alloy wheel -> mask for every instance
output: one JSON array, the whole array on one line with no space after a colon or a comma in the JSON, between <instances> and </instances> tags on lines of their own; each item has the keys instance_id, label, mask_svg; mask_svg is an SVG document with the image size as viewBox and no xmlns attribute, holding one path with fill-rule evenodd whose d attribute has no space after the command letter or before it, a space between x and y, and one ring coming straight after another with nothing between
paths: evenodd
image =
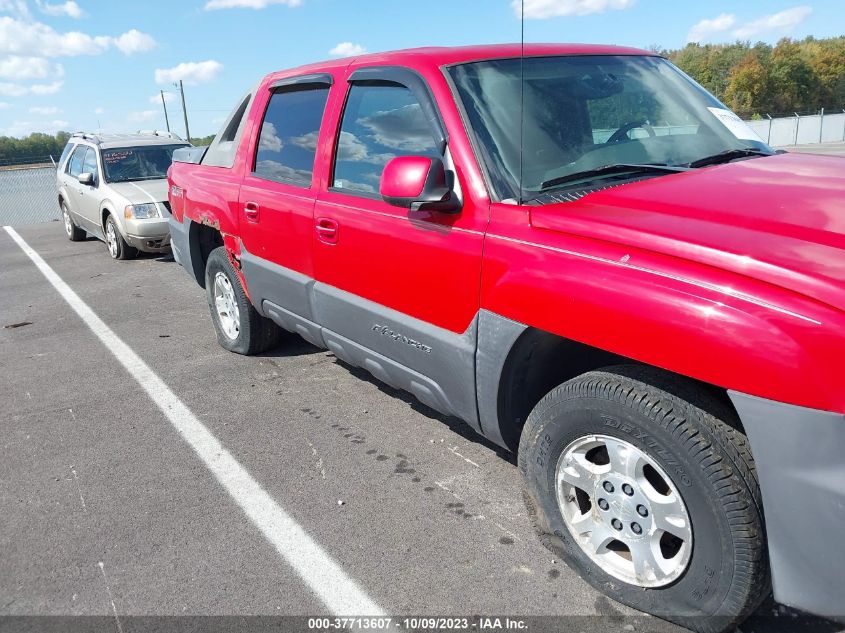
<instances>
[{"instance_id":1,"label":"alloy wheel","mask_svg":"<svg viewBox=\"0 0 845 633\"><path fill-rule=\"evenodd\" d=\"M556 468L556 488L558 505L566 525L578 545L590 559L609 575L636 586L652 588L668 585L679 578L688 567L693 543L692 528L688 512L678 489L660 465L641 449L622 439L604 435L590 435L575 440L562 452Z\"/></svg>"},{"instance_id":2,"label":"alloy wheel","mask_svg":"<svg viewBox=\"0 0 845 633\"><path fill-rule=\"evenodd\" d=\"M118 240L115 227L113 221L108 221L106 228L106 241L110 254L113 258L117 258L118 254Z\"/></svg>"},{"instance_id":3,"label":"alloy wheel","mask_svg":"<svg viewBox=\"0 0 845 633\"><path fill-rule=\"evenodd\" d=\"M221 272L217 272L214 279L214 299L215 307L220 325L224 333L229 339L236 340L240 332L240 315L238 306L233 287L227 276Z\"/></svg>"}]
</instances>

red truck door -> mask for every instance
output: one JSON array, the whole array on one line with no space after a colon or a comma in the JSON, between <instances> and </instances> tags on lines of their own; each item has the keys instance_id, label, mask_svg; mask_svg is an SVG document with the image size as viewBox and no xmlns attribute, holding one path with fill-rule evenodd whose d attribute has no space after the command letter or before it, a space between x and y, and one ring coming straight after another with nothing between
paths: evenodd
<instances>
[{"instance_id":1,"label":"red truck door","mask_svg":"<svg viewBox=\"0 0 845 633\"><path fill-rule=\"evenodd\" d=\"M278 80L271 84L269 90L259 94L256 110L264 113L257 122L248 155L248 163L239 198L242 266L252 300L258 309L279 322L284 322L313 342L320 342L316 327L298 327L291 318L306 323L315 321L311 310L310 291L314 274L312 253L313 211L315 199L314 170L316 148L332 79L330 74L313 74Z\"/></svg>"},{"instance_id":2,"label":"red truck door","mask_svg":"<svg viewBox=\"0 0 845 633\"><path fill-rule=\"evenodd\" d=\"M326 345L341 359L367 369L381 380L412 392L427 405L477 424L474 384L474 363L483 235L488 207L476 208L466 196L461 211L455 214L411 211L386 204L378 194L381 173L387 161L398 155L440 156L450 166L445 128L427 84L415 71L394 67L364 68L351 72L345 104L334 125L337 130L331 156L324 161L331 164L327 185L317 198L313 228L316 281L313 293L314 309Z\"/></svg>"}]
</instances>

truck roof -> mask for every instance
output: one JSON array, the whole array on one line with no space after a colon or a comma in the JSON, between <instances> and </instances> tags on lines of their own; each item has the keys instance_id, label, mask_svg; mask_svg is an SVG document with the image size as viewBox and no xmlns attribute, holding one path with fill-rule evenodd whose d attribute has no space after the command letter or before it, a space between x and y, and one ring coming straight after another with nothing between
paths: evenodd
<instances>
[{"instance_id":1,"label":"truck roof","mask_svg":"<svg viewBox=\"0 0 845 633\"><path fill-rule=\"evenodd\" d=\"M454 47L423 47L376 53L319 62L276 72L270 75L286 76L308 71L354 65L358 66L398 64L410 67L437 67L459 63L493 59L517 57L523 54L530 57L560 55L647 55L652 56L657 54L646 50L622 46L564 43L535 43L522 45L518 43L481 45Z\"/></svg>"}]
</instances>

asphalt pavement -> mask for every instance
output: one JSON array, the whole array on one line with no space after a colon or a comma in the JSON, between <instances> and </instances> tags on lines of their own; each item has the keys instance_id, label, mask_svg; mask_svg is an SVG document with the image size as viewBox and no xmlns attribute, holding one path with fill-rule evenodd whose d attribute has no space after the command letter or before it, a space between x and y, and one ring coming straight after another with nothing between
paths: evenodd
<instances>
[{"instance_id":1,"label":"asphalt pavement","mask_svg":"<svg viewBox=\"0 0 845 633\"><path fill-rule=\"evenodd\" d=\"M68 242L58 222L19 228L18 233L114 333L139 356L262 489L385 614L447 616L578 616L573 620L546 620L559 630L630 630L677 631L681 629L635 612L600 595L539 544L532 531L522 499L522 481L513 459L454 419L444 417L296 337L287 337L277 350L252 358L228 353L216 343L204 293L170 257L144 256L129 262L112 261L100 241ZM30 616L102 616L120 632L137 616L330 616L322 591L333 592L331 585L315 590L313 578L322 578L319 558L310 584L287 562L234 493L228 491L143 388L60 295L6 232L0 230L0 615L0 631L24 627ZM829 624L768 603L742 631L839 630Z\"/></svg>"}]
</instances>

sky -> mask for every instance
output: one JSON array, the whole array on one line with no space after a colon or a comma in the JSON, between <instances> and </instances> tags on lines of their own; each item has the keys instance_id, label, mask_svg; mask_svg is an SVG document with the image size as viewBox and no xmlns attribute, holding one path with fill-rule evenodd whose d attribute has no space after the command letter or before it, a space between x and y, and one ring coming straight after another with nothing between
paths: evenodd
<instances>
[{"instance_id":1,"label":"sky","mask_svg":"<svg viewBox=\"0 0 845 633\"><path fill-rule=\"evenodd\" d=\"M214 133L242 94L269 72L336 57L422 46L519 42L521 0L135 0L0 0L0 135L22 137L34 131L128 131L166 129L159 90L165 90L172 131L185 136L180 100L173 82L183 79L191 134L195 137ZM800 38L845 35L845 2L841 0L708 0L524 0L526 42L580 42L675 49L689 42L731 42L738 39L773 43L785 36Z\"/></svg>"}]
</instances>

